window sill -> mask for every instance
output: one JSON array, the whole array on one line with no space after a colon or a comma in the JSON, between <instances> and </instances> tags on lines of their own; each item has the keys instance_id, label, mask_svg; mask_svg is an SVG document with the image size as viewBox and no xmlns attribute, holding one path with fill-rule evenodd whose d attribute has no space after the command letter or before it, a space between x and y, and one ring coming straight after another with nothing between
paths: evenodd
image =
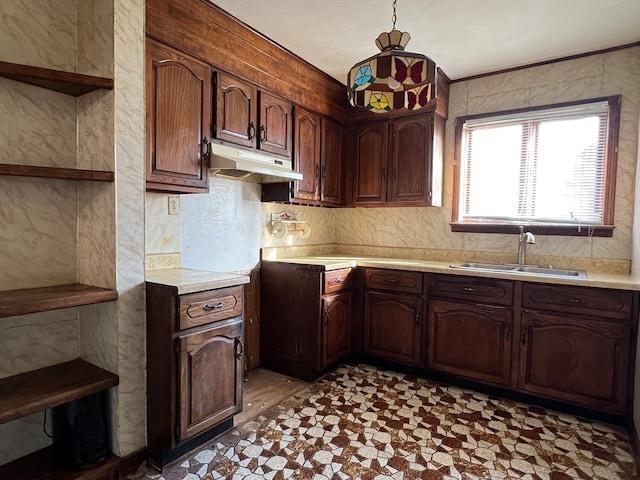
<instances>
[{"instance_id":1,"label":"window sill","mask_svg":"<svg viewBox=\"0 0 640 480\"><path fill-rule=\"evenodd\" d=\"M577 225L522 224L526 230L531 232L535 235L583 236L600 237L612 237L615 226L611 225L595 226L596 227L582 226L579 230ZM519 234L519 224L473 223L451 222L451 232L484 233Z\"/></svg>"}]
</instances>

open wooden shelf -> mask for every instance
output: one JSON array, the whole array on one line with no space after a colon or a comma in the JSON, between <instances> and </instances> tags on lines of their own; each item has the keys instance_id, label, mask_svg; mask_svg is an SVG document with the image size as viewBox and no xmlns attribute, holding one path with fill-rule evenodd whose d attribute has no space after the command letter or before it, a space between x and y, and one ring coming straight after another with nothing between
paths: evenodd
<instances>
[{"instance_id":1,"label":"open wooden shelf","mask_svg":"<svg viewBox=\"0 0 640 480\"><path fill-rule=\"evenodd\" d=\"M47 311L65 308L99 303L117 300L118 295L116 290L81 284L66 285L40 288L4 291L0 291L0 318Z\"/></svg>"},{"instance_id":2,"label":"open wooden shelf","mask_svg":"<svg viewBox=\"0 0 640 480\"><path fill-rule=\"evenodd\" d=\"M114 85L113 79L51 69L18 64L0 61L0 77L3 77L77 97L98 89L113 89Z\"/></svg>"},{"instance_id":3,"label":"open wooden shelf","mask_svg":"<svg viewBox=\"0 0 640 480\"><path fill-rule=\"evenodd\" d=\"M0 424L21 418L115 386L120 382L118 376L81 359L77 359L67 362L0 379Z\"/></svg>"},{"instance_id":4,"label":"open wooden shelf","mask_svg":"<svg viewBox=\"0 0 640 480\"><path fill-rule=\"evenodd\" d=\"M36 177L58 179L62 179L84 181L89 181L114 182L114 173L109 171L88 170L82 169L64 168L40 166L36 166L9 164L0 163L0 175Z\"/></svg>"},{"instance_id":5,"label":"open wooden shelf","mask_svg":"<svg viewBox=\"0 0 640 480\"><path fill-rule=\"evenodd\" d=\"M112 454L96 464L78 471L71 471L57 464L52 447L48 447L6 464L0 467L0 479L21 480L117 480L120 458Z\"/></svg>"}]
</instances>

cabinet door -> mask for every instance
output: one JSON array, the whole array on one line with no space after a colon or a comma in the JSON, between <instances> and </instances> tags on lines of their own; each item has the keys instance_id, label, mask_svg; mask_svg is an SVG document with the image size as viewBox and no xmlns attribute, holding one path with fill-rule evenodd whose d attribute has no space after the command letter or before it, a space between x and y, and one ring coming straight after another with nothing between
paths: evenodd
<instances>
[{"instance_id":1,"label":"cabinet door","mask_svg":"<svg viewBox=\"0 0 640 480\"><path fill-rule=\"evenodd\" d=\"M328 367L332 364L348 354L349 350L349 338L350 325L349 321L350 315L351 295L349 292L345 292L324 297L322 302L323 328L322 361L322 368Z\"/></svg>"},{"instance_id":2,"label":"cabinet door","mask_svg":"<svg viewBox=\"0 0 640 480\"><path fill-rule=\"evenodd\" d=\"M429 336L427 351L427 365L431 369L488 383L504 386L510 384L512 319L511 309L496 307L458 303L436 300L431 300L429 307Z\"/></svg>"},{"instance_id":3,"label":"cabinet door","mask_svg":"<svg viewBox=\"0 0 640 480\"><path fill-rule=\"evenodd\" d=\"M419 366L421 353L420 345L422 318L422 298L406 295L367 291L365 297L364 342L363 348L364 353L385 359L409 365Z\"/></svg>"},{"instance_id":4,"label":"cabinet door","mask_svg":"<svg viewBox=\"0 0 640 480\"><path fill-rule=\"evenodd\" d=\"M215 133L217 139L243 146L254 148L256 144L257 128L257 91L252 85L223 72L217 72L216 77L216 110Z\"/></svg>"},{"instance_id":5,"label":"cabinet door","mask_svg":"<svg viewBox=\"0 0 640 480\"><path fill-rule=\"evenodd\" d=\"M390 161L389 189L388 202L427 206L430 202L431 194L430 190L431 160L432 116L428 114L395 120L391 123L392 133L392 145Z\"/></svg>"},{"instance_id":6,"label":"cabinet door","mask_svg":"<svg viewBox=\"0 0 640 480\"><path fill-rule=\"evenodd\" d=\"M178 337L179 367L179 395L177 441L183 441L204 431L242 410L242 363L241 359L243 347L242 342L242 320L237 320L230 323L222 322L220 326Z\"/></svg>"},{"instance_id":7,"label":"cabinet door","mask_svg":"<svg viewBox=\"0 0 640 480\"><path fill-rule=\"evenodd\" d=\"M294 163L294 167L296 171L303 174L303 179L294 181L294 198L298 199L315 201L319 199L320 165L320 142L321 138L320 121L320 117L303 109L298 108L296 112L296 123L295 134L296 142Z\"/></svg>"},{"instance_id":8,"label":"cabinet door","mask_svg":"<svg viewBox=\"0 0 640 480\"><path fill-rule=\"evenodd\" d=\"M627 408L630 340L631 336L630 326L624 322L574 316L525 311L522 317L522 327L520 357L519 388L525 392L586 407L618 414L626 413Z\"/></svg>"},{"instance_id":9,"label":"cabinet door","mask_svg":"<svg viewBox=\"0 0 640 480\"><path fill-rule=\"evenodd\" d=\"M386 201L387 168L388 145L387 140L387 121L364 124L357 127L355 135L356 147L356 159L355 204L378 204Z\"/></svg>"},{"instance_id":10,"label":"cabinet door","mask_svg":"<svg viewBox=\"0 0 640 480\"><path fill-rule=\"evenodd\" d=\"M322 118L321 143L321 164L320 199L323 204L338 205L343 205L343 190L342 186L343 178L343 173L342 166L344 161L343 156L344 127L338 123L328 119Z\"/></svg>"},{"instance_id":11,"label":"cabinet door","mask_svg":"<svg viewBox=\"0 0 640 480\"><path fill-rule=\"evenodd\" d=\"M202 192L208 189L208 166L206 138L210 136L211 114L211 71L209 66L155 41L148 40L146 52L146 128L147 160L146 173L147 189L174 192Z\"/></svg>"},{"instance_id":12,"label":"cabinet door","mask_svg":"<svg viewBox=\"0 0 640 480\"><path fill-rule=\"evenodd\" d=\"M291 158L292 130L292 106L289 101L273 95L267 92L262 91L259 93L260 99L260 125L258 135L258 148L263 151Z\"/></svg>"}]
</instances>

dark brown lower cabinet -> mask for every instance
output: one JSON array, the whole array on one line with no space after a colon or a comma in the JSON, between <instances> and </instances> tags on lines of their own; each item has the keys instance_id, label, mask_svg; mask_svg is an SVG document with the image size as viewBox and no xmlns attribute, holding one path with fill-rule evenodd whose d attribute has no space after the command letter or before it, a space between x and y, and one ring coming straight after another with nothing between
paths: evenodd
<instances>
[{"instance_id":1,"label":"dark brown lower cabinet","mask_svg":"<svg viewBox=\"0 0 640 480\"><path fill-rule=\"evenodd\" d=\"M522 326L520 356L519 389L531 394L615 414L623 414L627 412L629 380L631 328L629 322L604 318L589 318L582 315L559 315L543 312L524 311L522 317Z\"/></svg>"},{"instance_id":2,"label":"dark brown lower cabinet","mask_svg":"<svg viewBox=\"0 0 640 480\"><path fill-rule=\"evenodd\" d=\"M147 282L146 286L147 296L147 439L150 463L160 468L233 425L233 415L242 410L243 366L243 319L244 303L242 285L179 295L176 287Z\"/></svg>"},{"instance_id":3,"label":"dark brown lower cabinet","mask_svg":"<svg viewBox=\"0 0 640 480\"><path fill-rule=\"evenodd\" d=\"M423 301L422 297L404 294L373 291L366 291L364 309L364 335L363 352L368 355L412 366L420 366L421 361L422 343Z\"/></svg>"},{"instance_id":4,"label":"dark brown lower cabinet","mask_svg":"<svg viewBox=\"0 0 640 480\"><path fill-rule=\"evenodd\" d=\"M261 296L260 367L309 381L318 377L327 369L349 354L351 319L351 268L326 271L324 266L294 264L264 261L261 267Z\"/></svg>"},{"instance_id":5,"label":"dark brown lower cabinet","mask_svg":"<svg viewBox=\"0 0 640 480\"><path fill-rule=\"evenodd\" d=\"M183 441L201 433L242 410L242 381L243 375L242 362L239 362L242 354L242 318L232 320L202 331L181 335L177 338L179 353L179 393L180 397L179 408L180 415L179 430L179 440Z\"/></svg>"},{"instance_id":6,"label":"dark brown lower cabinet","mask_svg":"<svg viewBox=\"0 0 640 480\"><path fill-rule=\"evenodd\" d=\"M323 329L322 366L328 366L338 361L349 354L350 340L351 292L344 292L330 295L323 297L322 304Z\"/></svg>"},{"instance_id":7,"label":"dark brown lower cabinet","mask_svg":"<svg viewBox=\"0 0 640 480\"><path fill-rule=\"evenodd\" d=\"M429 330L427 352L427 364L429 369L455 375L490 384L505 386L509 386L511 374L512 314L511 308L483 305L477 305L438 300L432 300L429 305Z\"/></svg>"}]
</instances>

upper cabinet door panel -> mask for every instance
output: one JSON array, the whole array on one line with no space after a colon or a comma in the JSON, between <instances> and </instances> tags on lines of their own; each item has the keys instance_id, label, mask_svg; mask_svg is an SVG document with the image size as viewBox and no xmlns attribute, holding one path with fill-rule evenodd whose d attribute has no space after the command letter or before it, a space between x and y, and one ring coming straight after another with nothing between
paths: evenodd
<instances>
[{"instance_id":1,"label":"upper cabinet door panel","mask_svg":"<svg viewBox=\"0 0 640 480\"><path fill-rule=\"evenodd\" d=\"M343 157L344 127L336 122L328 119L322 119L321 152L321 200L324 204L343 205L343 188L342 184L343 174Z\"/></svg>"},{"instance_id":2,"label":"upper cabinet door panel","mask_svg":"<svg viewBox=\"0 0 640 480\"><path fill-rule=\"evenodd\" d=\"M292 106L290 102L279 97L275 96L260 90L260 124L258 136L258 148L263 151L291 158L292 128L291 118Z\"/></svg>"},{"instance_id":3,"label":"upper cabinet door panel","mask_svg":"<svg viewBox=\"0 0 640 480\"><path fill-rule=\"evenodd\" d=\"M387 142L387 122L384 121L360 125L356 131L356 171L355 200L356 204L363 203L383 203L386 199L387 157L388 153Z\"/></svg>"},{"instance_id":4,"label":"upper cabinet door panel","mask_svg":"<svg viewBox=\"0 0 640 480\"><path fill-rule=\"evenodd\" d=\"M147 118L147 185L149 189L172 191L195 191L199 189L207 190L208 180L205 140L210 134L208 130L211 122L211 70L207 65L180 53L164 45L149 41L147 45L147 90L146 98Z\"/></svg>"},{"instance_id":5,"label":"upper cabinet door panel","mask_svg":"<svg viewBox=\"0 0 640 480\"><path fill-rule=\"evenodd\" d=\"M296 171L303 174L303 179L294 181L294 197L298 199L311 200L317 200L319 195L320 151L320 142L321 136L319 116L303 109L298 108L296 112L296 143L294 165Z\"/></svg>"},{"instance_id":6,"label":"upper cabinet door panel","mask_svg":"<svg viewBox=\"0 0 640 480\"><path fill-rule=\"evenodd\" d=\"M416 202L425 206L429 200L430 194L430 160L432 128L432 118L429 114L394 120L392 124L393 132L392 142L391 171L389 182L389 202L410 203Z\"/></svg>"},{"instance_id":7,"label":"upper cabinet door panel","mask_svg":"<svg viewBox=\"0 0 640 480\"><path fill-rule=\"evenodd\" d=\"M216 72L216 122L215 135L217 139L248 147L255 147L258 127L256 119L257 97L257 91L252 85L222 72Z\"/></svg>"}]
</instances>

